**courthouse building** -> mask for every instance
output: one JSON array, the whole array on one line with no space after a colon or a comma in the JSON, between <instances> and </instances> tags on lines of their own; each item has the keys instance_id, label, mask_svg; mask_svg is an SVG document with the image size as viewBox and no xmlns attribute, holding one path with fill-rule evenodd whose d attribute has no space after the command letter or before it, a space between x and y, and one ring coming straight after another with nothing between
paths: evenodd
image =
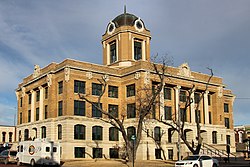
<instances>
[{"instance_id":1,"label":"courthouse building","mask_svg":"<svg viewBox=\"0 0 250 167\"><path fill-rule=\"evenodd\" d=\"M79 61L77 60L67 59L59 63L52 63L43 68L36 65L32 74L23 79L16 90L16 94L18 101L18 113L17 140L20 141L38 138L45 138L61 143L61 153L62 159L86 158L119 158L124 146L124 142L121 134L109 124L97 118L99 117L108 118L89 103L79 98L79 94L85 95L96 102L102 86L98 80L102 78L106 79L108 85L101 101L103 109L110 112L120 118L125 115L124 124L130 135L136 132L136 126L137 114L135 110L136 104L136 93L139 88L148 85L153 85L157 74L151 69L150 56L150 46L151 34L141 19L135 15L124 12L108 23L104 34L102 37L103 61L102 65ZM152 115L147 127L147 132L142 132L142 139L137 152L137 159L151 160L163 158L161 150L156 146L155 141L146 133L158 135L164 132L161 140L161 144L167 159L177 159L177 148L178 134L172 131L170 127L164 125L156 120L162 118L171 123L174 114L180 109L182 110L188 91L194 84L196 88L195 92L191 95L195 100L201 93L205 91L205 95L200 105L199 110L195 110L196 103L194 102L185 113L186 128L185 133L188 140L195 143L196 133L195 112L198 112L202 135L204 144L201 151L206 151L214 149L225 150L228 143L231 147L231 152L235 152L235 142L233 124L233 106L234 96L231 91L225 88L222 78L214 76L208 84L208 88L206 91L206 86L210 75L192 71L186 62L178 67L168 67L166 75L165 86L162 92L161 102L165 106L156 108L156 113ZM182 142L181 153L184 156L190 152L188 150Z\"/></svg>"}]
</instances>

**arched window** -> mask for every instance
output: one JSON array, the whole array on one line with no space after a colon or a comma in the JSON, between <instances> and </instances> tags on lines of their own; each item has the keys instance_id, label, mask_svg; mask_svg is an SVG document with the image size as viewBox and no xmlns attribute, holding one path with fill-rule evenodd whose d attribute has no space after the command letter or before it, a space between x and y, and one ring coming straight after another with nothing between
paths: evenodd
<instances>
[{"instance_id":1,"label":"arched window","mask_svg":"<svg viewBox=\"0 0 250 167\"><path fill-rule=\"evenodd\" d=\"M19 140L20 142L22 138L21 134L21 130L19 130Z\"/></svg>"},{"instance_id":2,"label":"arched window","mask_svg":"<svg viewBox=\"0 0 250 167\"><path fill-rule=\"evenodd\" d=\"M6 138L6 132L2 132L2 142L5 142Z\"/></svg>"},{"instance_id":3,"label":"arched window","mask_svg":"<svg viewBox=\"0 0 250 167\"><path fill-rule=\"evenodd\" d=\"M83 125L78 124L74 126L74 139L83 140L85 140L85 126Z\"/></svg>"},{"instance_id":4,"label":"arched window","mask_svg":"<svg viewBox=\"0 0 250 167\"><path fill-rule=\"evenodd\" d=\"M9 132L9 142L12 142L12 138L13 134L12 132Z\"/></svg>"},{"instance_id":5,"label":"arched window","mask_svg":"<svg viewBox=\"0 0 250 167\"><path fill-rule=\"evenodd\" d=\"M134 135L136 135L136 131L135 127L131 126L127 128L127 134L128 140L133 140L130 138Z\"/></svg>"},{"instance_id":6,"label":"arched window","mask_svg":"<svg viewBox=\"0 0 250 167\"><path fill-rule=\"evenodd\" d=\"M154 130L154 140L156 141L160 141L161 139L161 128L159 127L155 127Z\"/></svg>"},{"instance_id":7,"label":"arched window","mask_svg":"<svg viewBox=\"0 0 250 167\"><path fill-rule=\"evenodd\" d=\"M119 130L117 129L118 128L113 127L109 128L109 140L112 141L119 141Z\"/></svg>"},{"instance_id":8,"label":"arched window","mask_svg":"<svg viewBox=\"0 0 250 167\"><path fill-rule=\"evenodd\" d=\"M30 130L26 129L24 131L24 141L28 140L29 138L29 131Z\"/></svg>"},{"instance_id":9,"label":"arched window","mask_svg":"<svg viewBox=\"0 0 250 167\"><path fill-rule=\"evenodd\" d=\"M99 126L96 126L92 127L92 140L102 140L102 136L103 132L101 131L103 131L103 127Z\"/></svg>"},{"instance_id":10,"label":"arched window","mask_svg":"<svg viewBox=\"0 0 250 167\"><path fill-rule=\"evenodd\" d=\"M41 138L46 138L46 127L44 126L42 127L41 128Z\"/></svg>"},{"instance_id":11,"label":"arched window","mask_svg":"<svg viewBox=\"0 0 250 167\"><path fill-rule=\"evenodd\" d=\"M34 137L32 138L37 138L37 128L33 128L32 131L33 129Z\"/></svg>"},{"instance_id":12,"label":"arched window","mask_svg":"<svg viewBox=\"0 0 250 167\"><path fill-rule=\"evenodd\" d=\"M61 140L62 138L62 125L59 124L58 127L58 140Z\"/></svg>"}]
</instances>

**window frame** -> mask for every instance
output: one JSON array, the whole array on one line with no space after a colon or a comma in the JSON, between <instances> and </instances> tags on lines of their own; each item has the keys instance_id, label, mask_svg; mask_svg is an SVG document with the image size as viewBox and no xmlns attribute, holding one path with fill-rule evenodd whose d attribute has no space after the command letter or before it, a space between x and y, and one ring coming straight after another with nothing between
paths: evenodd
<instances>
[{"instance_id":1,"label":"window frame","mask_svg":"<svg viewBox=\"0 0 250 167\"><path fill-rule=\"evenodd\" d=\"M130 97L135 96L136 92L136 88L134 82L133 84L127 85L126 88L126 93L127 97Z\"/></svg>"},{"instance_id":2,"label":"window frame","mask_svg":"<svg viewBox=\"0 0 250 167\"><path fill-rule=\"evenodd\" d=\"M75 80L74 81L74 93L78 93L85 94L86 84L86 82L85 81Z\"/></svg>"}]
</instances>

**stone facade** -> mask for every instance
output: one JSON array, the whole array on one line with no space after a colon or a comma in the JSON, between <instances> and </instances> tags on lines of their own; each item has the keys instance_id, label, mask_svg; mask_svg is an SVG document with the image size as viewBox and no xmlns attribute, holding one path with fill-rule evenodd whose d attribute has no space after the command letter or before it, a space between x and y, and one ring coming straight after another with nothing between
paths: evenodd
<instances>
[{"instance_id":1,"label":"stone facade","mask_svg":"<svg viewBox=\"0 0 250 167\"><path fill-rule=\"evenodd\" d=\"M136 103L136 95L128 95L130 88L135 92L146 85L152 86L153 82L157 81L157 77L150 61L150 31L146 29L145 25L141 19L128 13L124 13L116 17L113 21L108 24L107 29L102 39L103 51L103 65L92 64L75 60L67 59L60 63L52 63L42 69L36 65L34 73L24 79L18 86L16 93L18 100L18 114L17 137L19 141L37 138L47 138L61 143L62 151L62 159L87 158L105 157L108 158L121 157L122 150L124 145L121 133L116 140L111 139L110 132L111 125L93 117L97 113L90 103L86 102L79 98L79 93L85 95L93 101L97 101L98 97L96 93L100 79L104 78L110 88L105 92L101 101L103 110L109 111L111 105L117 107L118 117L121 118L128 115L127 105ZM179 67L168 67L165 81L169 96L167 99L161 98L161 103L165 106L171 107L171 119L175 120L179 104L181 109L185 103L180 102L179 92L185 92L195 84L197 94L205 91L207 83L209 85L199 109L203 142L219 149L225 150L227 144L230 144L233 153L235 150L235 146L233 124L233 106L234 96L231 91L226 89L222 79L218 77L212 77L211 81L208 83L209 75L191 71L187 63L185 63ZM141 143L136 154L138 159L159 159L159 153L154 141L150 138L148 134L153 134L156 127L160 128L160 132L164 132L161 142L167 159L177 159L177 145L178 135L175 131L172 135L169 127L158 122L156 119L160 119L167 114L164 108L159 106L156 110L155 116L151 116L147 122L147 132L143 132ZM196 135L195 112L195 104L191 104L186 115L187 120L186 127L186 131L187 139L191 142L195 139ZM136 124L137 118L130 118L125 119L124 124L127 128L132 127L136 128ZM181 152L183 156L190 153L183 143ZM117 155L117 149L118 147L120 156ZM103 120L108 116L102 115Z\"/></svg>"}]
</instances>

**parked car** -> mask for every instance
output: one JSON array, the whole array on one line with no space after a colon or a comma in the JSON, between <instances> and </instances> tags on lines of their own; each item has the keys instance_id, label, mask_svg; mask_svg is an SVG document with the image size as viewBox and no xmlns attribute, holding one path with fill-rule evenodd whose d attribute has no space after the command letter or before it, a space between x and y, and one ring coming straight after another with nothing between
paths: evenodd
<instances>
[{"instance_id":1,"label":"parked car","mask_svg":"<svg viewBox=\"0 0 250 167\"><path fill-rule=\"evenodd\" d=\"M219 167L219 163L218 160L211 157L207 155L191 155L193 156L188 156L186 157L182 160L178 161L175 163L175 167Z\"/></svg>"},{"instance_id":2,"label":"parked car","mask_svg":"<svg viewBox=\"0 0 250 167\"><path fill-rule=\"evenodd\" d=\"M0 154L0 161L3 162L4 162L4 164L12 163L16 163L16 157L17 151L7 149L7 150L2 151Z\"/></svg>"}]
</instances>

